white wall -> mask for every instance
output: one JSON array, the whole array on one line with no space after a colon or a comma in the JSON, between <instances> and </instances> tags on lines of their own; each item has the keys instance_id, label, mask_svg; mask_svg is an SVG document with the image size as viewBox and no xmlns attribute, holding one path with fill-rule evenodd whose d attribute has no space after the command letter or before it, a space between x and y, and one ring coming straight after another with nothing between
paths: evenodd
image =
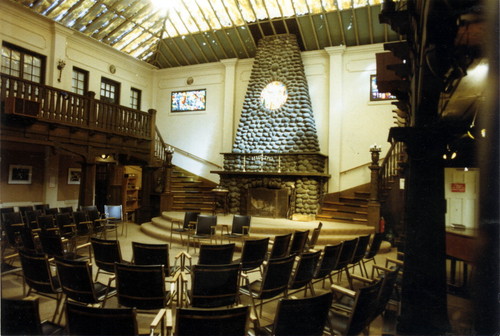
<instances>
[{"instance_id":1,"label":"white wall","mask_svg":"<svg viewBox=\"0 0 500 336\"><path fill-rule=\"evenodd\" d=\"M67 90L71 89L71 68L77 66L90 72L90 89L99 97L101 76L106 77L121 83L121 104L129 107L129 95L131 86L143 91L142 111L152 108L157 109L157 126L166 142L205 160L201 162L178 152L174 153L173 163L185 169L216 182L220 179L217 174L211 174L210 170L219 170L223 160L221 153L230 151L232 142L238 123L254 59L232 60L200 65L158 70L148 64L141 62L83 35L30 13L16 3L0 1L0 11L4 14L0 19L0 39L47 56L47 84ZM393 126L393 106L388 102L369 102L369 76L376 73L375 53L383 51L382 44L357 47L334 47L323 50L303 53L303 60L314 112L321 152L329 156L329 172L332 176L329 185L329 192L340 191L369 182L370 145L376 143L383 146L381 156L384 157L389 147L387 141L388 129ZM207 88L207 108L205 112L183 113L170 113L170 92L178 90L185 90ZM56 68L59 59L65 60L67 67L63 70L61 82L57 82L58 72ZM117 68L115 75L108 70L111 64ZM185 82L191 76L194 81L190 86Z\"/></svg>"}]
</instances>

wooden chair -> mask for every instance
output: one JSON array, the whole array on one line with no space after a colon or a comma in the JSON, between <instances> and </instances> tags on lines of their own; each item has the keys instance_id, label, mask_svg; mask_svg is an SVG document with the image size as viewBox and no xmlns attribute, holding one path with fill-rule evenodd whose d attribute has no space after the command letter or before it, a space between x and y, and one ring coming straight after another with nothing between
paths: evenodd
<instances>
[{"instance_id":1,"label":"wooden chair","mask_svg":"<svg viewBox=\"0 0 500 336\"><path fill-rule=\"evenodd\" d=\"M316 245L320 235L323 224L322 225L321 221L315 229L313 229L310 239L308 238L306 242L306 250L309 250L314 249L315 245Z\"/></svg>"},{"instance_id":2,"label":"wooden chair","mask_svg":"<svg viewBox=\"0 0 500 336\"><path fill-rule=\"evenodd\" d=\"M179 336L204 336L208 335L229 336L247 336L249 316L250 311L248 306L239 306L241 307L212 309L180 308L176 309L176 318L174 335ZM173 326L167 325L167 333Z\"/></svg>"},{"instance_id":3,"label":"wooden chair","mask_svg":"<svg viewBox=\"0 0 500 336\"><path fill-rule=\"evenodd\" d=\"M4 237L7 244L2 244L2 253L4 253L7 247L9 247L16 251L20 248L21 244L20 235L22 230L25 226L23 219L20 212L7 212L2 214L1 213L2 219L1 227L2 229L2 241Z\"/></svg>"},{"instance_id":4,"label":"wooden chair","mask_svg":"<svg viewBox=\"0 0 500 336\"><path fill-rule=\"evenodd\" d=\"M334 273L337 273L338 278L338 282L340 281L342 272L347 268L349 264L352 259L358 240L358 238L353 238L355 239L346 240L342 242L342 249L338 259L337 264L334 270Z\"/></svg>"},{"instance_id":5,"label":"wooden chair","mask_svg":"<svg viewBox=\"0 0 500 336\"><path fill-rule=\"evenodd\" d=\"M19 211L19 212L24 213L27 211L33 211L34 209L35 208L31 205L27 206L20 206L18 207Z\"/></svg>"},{"instance_id":6,"label":"wooden chair","mask_svg":"<svg viewBox=\"0 0 500 336\"><path fill-rule=\"evenodd\" d=\"M198 264L207 265L219 265L230 264L232 263L235 247L235 243L230 244L216 245L202 244L199 249Z\"/></svg>"},{"instance_id":7,"label":"wooden chair","mask_svg":"<svg viewBox=\"0 0 500 336\"><path fill-rule=\"evenodd\" d=\"M246 239L249 235L251 220L251 216L245 215L234 215L233 218L231 228L231 232L229 232L229 227L227 224L223 224L221 228L221 243L223 243L223 238L227 239L230 244L231 239L235 239L239 240ZM226 233L223 233L225 229Z\"/></svg>"},{"instance_id":8,"label":"wooden chair","mask_svg":"<svg viewBox=\"0 0 500 336\"><path fill-rule=\"evenodd\" d=\"M135 335L139 335L137 319L137 313L135 308L109 308L91 307L78 304L71 302L66 302L67 329L70 335ZM152 336L159 327L159 334L164 336L166 325L166 309L161 309L150 325L150 333Z\"/></svg>"},{"instance_id":9,"label":"wooden chair","mask_svg":"<svg viewBox=\"0 0 500 336\"><path fill-rule=\"evenodd\" d=\"M265 326L261 326L258 319L253 318L254 326L257 335L265 335L288 336L297 335L320 336L324 335L324 330L328 317L328 313L332 302L333 294L329 292L321 295L307 298L297 299L281 299L278 304L273 323Z\"/></svg>"},{"instance_id":10,"label":"wooden chair","mask_svg":"<svg viewBox=\"0 0 500 336\"><path fill-rule=\"evenodd\" d=\"M118 228L121 224L122 230L121 234L123 236L125 228L125 237L127 234L126 225L123 220L125 216L124 217L123 209L122 205L104 205L104 212L106 221L104 223L104 229L103 231L104 239L106 239L108 231L115 231L116 239L118 239Z\"/></svg>"},{"instance_id":11,"label":"wooden chair","mask_svg":"<svg viewBox=\"0 0 500 336\"><path fill-rule=\"evenodd\" d=\"M73 211L73 207L71 206L67 206L65 207L59 207L59 213L69 213L72 218Z\"/></svg>"},{"instance_id":12,"label":"wooden chair","mask_svg":"<svg viewBox=\"0 0 500 336\"><path fill-rule=\"evenodd\" d=\"M323 281L323 287L324 289L325 279L329 277L330 285L333 285L332 272L336 269L343 244L344 243L340 243L335 245L328 245L324 247L320 260L314 274L313 279L313 284L319 281Z\"/></svg>"},{"instance_id":13,"label":"wooden chair","mask_svg":"<svg viewBox=\"0 0 500 336\"><path fill-rule=\"evenodd\" d=\"M63 327L47 320L42 321L40 317L39 308L39 298L35 297L27 297L22 299L2 298L1 301L1 335L62 335L64 330Z\"/></svg>"},{"instance_id":14,"label":"wooden chair","mask_svg":"<svg viewBox=\"0 0 500 336\"><path fill-rule=\"evenodd\" d=\"M242 272L247 274L254 271L258 271L262 274L262 266L264 261L265 261L269 243L269 237L253 240L245 240L243 244L243 248L241 254L241 258L233 261L233 263L240 263L242 268Z\"/></svg>"},{"instance_id":15,"label":"wooden chair","mask_svg":"<svg viewBox=\"0 0 500 336\"><path fill-rule=\"evenodd\" d=\"M379 280L371 284L360 288L355 291L336 285L331 286L334 296L332 307L329 314L329 324L331 333L335 335L356 335L368 329L377 308L378 298L383 280ZM352 304L347 310L344 304L337 305L337 302L344 300L344 296L353 301Z\"/></svg>"},{"instance_id":16,"label":"wooden chair","mask_svg":"<svg viewBox=\"0 0 500 336\"><path fill-rule=\"evenodd\" d=\"M183 238L183 234L187 234L193 231L194 226L197 220L197 218L200 212L195 212L189 211L185 212L183 221L182 222L175 219L171 218L170 239L170 244L172 244L172 240L174 232L179 234L181 239L181 244L184 245ZM174 227L175 224L178 227Z\"/></svg>"},{"instance_id":17,"label":"wooden chair","mask_svg":"<svg viewBox=\"0 0 500 336\"><path fill-rule=\"evenodd\" d=\"M74 211L72 214L73 221L76 226L76 231L77 237L81 237L86 238L86 241L89 242L93 232L93 228L92 221L89 220L85 211Z\"/></svg>"},{"instance_id":18,"label":"wooden chair","mask_svg":"<svg viewBox=\"0 0 500 336\"><path fill-rule=\"evenodd\" d=\"M237 264L228 264L224 265L195 265L191 271L191 290L187 291L187 300L191 307L202 308L211 308L232 306L238 303L239 299L239 285L240 281L241 265Z\"/></svg>"},{"instance_id":19,"label":"wooden chair","mask_svg":"<svg viewBox=\"0 0 500 336\"><path fill-rule=\"evenodd\" d=\"M19 253L25 282L29 288L27 295L28 296L33 292L39 295L47 297L56 301L56 308L55 308L52 320L54 322L58 314L60 306L62 302L62 289L56 276L52 274L49 262L47 255L28 251L20 250Z\"/></svg>"},{"instance_id":20,"label":"wooden chair","mask_svg":"<svg viewBox=\"0 0 500 336\"><path fill-rule=\"evenodd\" d=\"M348 265L345 269L350 284L351 290L353 287L351 277L351 272L349 271L350 267L353 271L358 264L360 271L361 275L368 276L363 274L363 270L362 266L361 261L364 257L366 253L370 239L370 234L367 235L361 236L358 239L358 241L352 257L348 264Z\"/></svg>"},{"instance_id":21,"label":"wooden chair","mask_svg":"<svg viewBox=\"0 0 500 336\"><path fill-rule=\"evenodd\" d=\"M42 210L30 210L23 212L22 212L24 219L25 224L29 227L34 230L40 228L38 224L38 222L37 218L42 215L44 215L44 211L43 213Z\"/></svg>"},{"instance_id":22,"label":"wooden chair","mask_svg":"<svg viewBox=\"0 0 500 336\"><path fill-rule=\"evenodd\" d=\"M92 267L88 260L69 260L57 257L56 256L55 260L59 282L60 282L62 290L65 295L65 303L70 299L86 305L93 304L99 304L100 306L104 306L107 299L116 294L116 290L110 286L111 278L107 284L99 282L94 282L92 279Z\"/></svg>"},{"instance_id":23,"label":"wooden chair","mask_svg":"<svg viewBox=\"0 0 500 336\"><path fill-rule=\"evenodd\" d=\"M270 242L272 246L269 255L268 259L282 258L287 256L289 251L289 247L292 235L292 233L287 234L275 236L273 240L271 241Z\"/></svg>"},{"instance_id":24,"label":"wooden chair","mask_svg":"<svg viewBox=\"0 0 500 336\"><path fill-rule=\"evenodd\" d=\"M84 211L87 215L88 220L92 222L92 233L96 238L98 235L102 238L104 235L105 225L107 220L104 218L102 216L95 206L88 206L86 207L82 207L82 211Z\"/></svg>"},{"instance_id":25,"label":"wooden chair","mask_svg":"<svg viewBox=\"0 0 500 336\"><path fill-rule=\"evenodd\" d=\"M281 295L285 297L287 296L288 286L294 263L295 256L288 256L283 258L271 259L265 262L263 278L250 283L248 276L243 274L245 281L245 285L240 287L240 293L250 297L254 311L257 317L257 305L260 305L260 317L262 314L262 305ZM256 304L255 300L260 300L259 304Z\"/></svg>"},{"instance_id":26,"label":"wooden chair","mask_svg":"<svg viewBox=\"0 0 500 336\"><path fill-rule=\"evenodd\" d=\"M132 246L133 258L132 260L135 265L163 265L165 268L166 277L170 276L172 270L170 266L169 253L169 244L152 244L136 242L132 241Z\"/></svg>"},{"instance_id":27,"label":"wooden chair","mask_svg":"<svg viewBox=\"0 0 500 336\"><path fill-rule=\"evenodd\" d=\"M123 260L121 252L120 244L118 240L109 240L92 237L91 242L92 249L94 253L94 257L95 263L97 267L97 271L95 277L96 282L100 273L114 274L115 270L115 263L127 263Z\"/></svg>"},{"instance_id":28,"label":"wooden chair","mask_svg":"<svg viewBox=\"0 0 500 336\"><path fill-rule=\"evenodd\" d=\"M41 245L42 251L50 257L52 258L57 256L62 258L69 259L77 260L92 259L92 251L90 243L85 243L81 245L77 245L73 242L68 240L64 238L56 231L49 231L43 230L38 234ZM84 249L88 249L87 255L79 254L78 251Z\"/></svg>"},{"instance_id":29,"label":"wooden chair","mask_svg":"<svg viewBox=\"0 0 500 336\"><path fill-rule=\"evenodd\" d=\"M44 213L47 215L50 215L54 216L58 214L59 213L59 209L57 208L47 208L49 209L45 209Z\"/></svg>"},{"instance_id":30,"label":"wooden chair","mask_svg":"<svg viewBox=\"0 0 500 336\"><path fill-rule=\"evenodd\" d=\"M138 309L138 312L147 313L151 314L153 311L157 311L166 307L170 302L172 297L170 292L166 287L166 283L178 283L180 276L178 272L174 278L166 282L165 279L164 265L138 265L115 263L115 272L118 304L121 306Z\"/></svg>"},{"instance_id":31,"label":"wooden chair","mask_svg":"<svg viewBox=\"0 0 500 336\"><path fill-rule=\"evenodd\" d=\"M376 264L375 257L378 253L380 249L385 233L381 232L378 232L374 234L368 249L365 255L362 260L361 258L361 263L365 273L365 276L369 274L367 270L366 266L371 260L374 264Z\"/></svg>"},{"instance_id":32,"label":"wooden chair","mask_svg":"<svg viewBox=\"0 0 500 336\"><path fill-rule=\"evenodd\" d=\"M216 232L217 216L211 215L199 215L197 218L196 225L195 229L193 233L188 234L188 253L190 248L190 240L193 240L193 242L204 240L209 240L211 244ZM194 246L196 252L196 243Z\"/></svg>"},{"instance_id":33,"label":"wooden chair","mask_svg":"<svg viewBox=\"0 0 500 336\"><path fill-rule=\"evenodd\" d=\"M302 288L304 288L304 298L307 294L307 289L309 288L311 295L315 295L314 289L312 285L312 280L320 257L321 251L316 251L314 252L309 252L303 253L298 257L298 261L297 265L292 274L289 285L289 295L291 292L291 290L296 290L293 292L296 292Z\"/></svg>"},{"instance_id":34,"label":"wooden chair","mask_svg":"<svg viewBox=\"0 0 500 336\"><path fill-rule=\"evenodd\" d=\"M65 212L67 213L57 213L55 216L55 222L58 228L61 235L67 238L72 238L76 239L77 235L77 228L70 213Z\"/></svg>"},{"instance_id":35,"label":"wooden chair","mask_svg":"<svg viewBox=\"0 0 500 336\"><path fill-rule=\"evenodd\" d=\"M34 204L34 209L37 210L39 210L43 212L41 213L45 213L45 211L50 208L50 205L49 204L36 204L35 206Z\"/></svg>"},{"instance_id":36,"label":"wooden chair","mask_svg":"<svg viewBox=\"0 0 500 336\"><path fill-rule=\"evenodd\" d=\"M306 243L308 238L309 232L309 230L302 231L296 230L293 234L292 240L290 246L289 254L292 255L299 255L305 251L306 247Z\"/></svg>"}]
</instances>

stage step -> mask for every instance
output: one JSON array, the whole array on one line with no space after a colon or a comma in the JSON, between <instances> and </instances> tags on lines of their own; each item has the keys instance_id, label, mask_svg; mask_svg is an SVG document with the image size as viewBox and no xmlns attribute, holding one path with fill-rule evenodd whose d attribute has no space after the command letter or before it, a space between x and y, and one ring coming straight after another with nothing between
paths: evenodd
<instances>
[{"instance_id":1,"label":"stage step","mask_svg":"<svg viewBox=\"0 0 500 336\"><path fill-rule=\"evenodd\" d=\"M317 227L319 221L302 222L285 219L253 217L251 224L250 237L255 239L285 234L292 233L296 230L312 230ZM356 224L326 221L322 221L323 225L317 246L320 248L325 245L330 244L335 244L345 240L352 239L359 236L373 233L374 229L364 224ZM141 229L144 233L170 243L170 231L172 224L168 217L182 219L184 215L183 211L176 212L163 212L162 216L153 218L151 222L145 223L141 225ZM217 243L220 243L221 235L220 235L223 224L227 224L230 228L233 215L226 215L218 214L217 236L216 234ZM173 242L180 243L180 235L174 232L172 236Z\"/></svg>"}]
</instances>

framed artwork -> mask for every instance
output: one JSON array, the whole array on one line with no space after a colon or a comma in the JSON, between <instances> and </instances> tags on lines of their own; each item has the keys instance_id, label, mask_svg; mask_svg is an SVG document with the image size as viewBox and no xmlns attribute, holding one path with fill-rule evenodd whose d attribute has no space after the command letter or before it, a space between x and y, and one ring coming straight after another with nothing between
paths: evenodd
<instances>
[{"instance_id":1,"label":"framed artwork","mask_svg":"<svg viewBox=\"0 0 500 336\"><path fill-rule=\"evenodd\" d=\"M183 112L202 111L206 111L206 89L198 89L200 90L176 91L171 92L171 112Z\"/></svg>"},{"instance_id":2,"label":"framed artwork","mask_svg":"<svg viewBox=\"0 0 500 336\"><path fill-rule=\"evenodd\" d=\"M370 75L370 101L378 101L389 100L393 100L398 99L393 95L389 92L380 92L379 93L376 79L376 75Z\"/></svg>"},{"instance_id":3,"label":"framed artwork","mask_svg":"<svg viewBox=\"0 0 500 336\"><path fill-rule=\"evenodd\" d=\"M31 184L32 182L32 166L26 165L9 165L9 176L8 183L11 184Z\"/></svg>"},{"instance_id":4,"label":"framed artwork","mask_svg":"<svg viewBox=\"0 0 500 336\"><path fill-rule=\"evenodd\" d=\"M80 184L81 178L81 168L69 168L68 171L68 184Z\"/></svg>"}]
</instances>

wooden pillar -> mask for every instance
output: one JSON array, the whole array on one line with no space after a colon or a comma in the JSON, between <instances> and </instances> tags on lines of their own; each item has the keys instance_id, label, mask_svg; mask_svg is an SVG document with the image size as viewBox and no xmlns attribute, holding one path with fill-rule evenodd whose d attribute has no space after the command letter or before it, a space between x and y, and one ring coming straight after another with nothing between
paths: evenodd
<instances>
[{"instance_id":1,"label":"wooden pillar","mask_svg":"<svg viewBox=\"0 0 500 336\"><path fill-rule=\"evenodd\" d=\"M152 208L151 199L150 195L154 192L154 187L155 183L154 178L154 171L156 167L146 166L142 168L142 194L141 203L139 209L137 209L137 213L136 222L140 224L151 221L152 213Z\"/></svg>"},{"instance_id":2,"label":"wooden pillar","mask_svg":"<svg viewBox=\"0 0 500 336\"><path fill-rule=\"evenodd\" d=\"M370 194L370 198L368 202L367 215L368 221L368 225L373 226L376 232L379 232L380 209L379 192L379 170L380 172L379 160L381 148L375 145L370 148L372 164L368 167L371 171Z\"/></svg>"},{"instance_id":3,"label":"wooden pillar","mask_svg":"<svg viewBox=\"0 0 500 336\"><path fill-rule=\"evenodd\" d=\"M447 312L446 254L445 243L445 213L446 209L444 193L444 170L442 156L445 146L444 136L440 130L434 130L427 128L413 128L409 127L399 129L403 136L400 140L406 142L409 160L409 167L406 172L407 197L406 201L405 218L406 225L404 255L404 269L402 285L402 292L401 313L398 325L398 334L440 335L445 333L449 328Z\"/></svg>"},{"instance_id":4,"label":"wooden pillar","mask_svg":"<svg viewBox=\"0 0 500 336\"><path fill-rule=\"evenodd\" d=\"M168 211L172 209L173 203L173 196L171 184L171 179L173 168L172 159L174 151L173 148L170 147L165 150L165 155L166 159L165 162L164 191L161 196L160 205L160 211Z\"/></svg>"}]
</instances>

